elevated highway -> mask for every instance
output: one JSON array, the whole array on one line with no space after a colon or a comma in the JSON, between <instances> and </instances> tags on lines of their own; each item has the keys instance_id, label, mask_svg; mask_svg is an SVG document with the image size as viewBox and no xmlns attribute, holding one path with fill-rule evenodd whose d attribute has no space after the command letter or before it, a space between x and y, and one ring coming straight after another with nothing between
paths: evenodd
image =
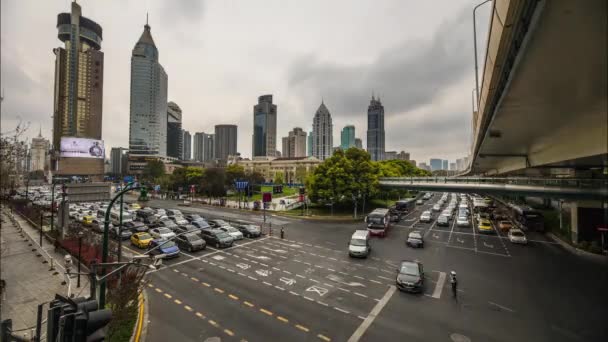
<instances>
[{"instance_id":1,"label":"elevated highway","mask_svg":"<svg viewBox=\"0 0 608 342\"><path fill-rule=\"evenodd\" d=\"M482 80L477 101L477 110L473 114L473 141L470 164L466 175L488 175L515 174L536 169L559 168L571 168L575 170L604 169L608 166L608 83L607 24L608 2L604 0L573 1L569 0L494 0L485 59L481 73Z\"/></svg>"}]
</instances>

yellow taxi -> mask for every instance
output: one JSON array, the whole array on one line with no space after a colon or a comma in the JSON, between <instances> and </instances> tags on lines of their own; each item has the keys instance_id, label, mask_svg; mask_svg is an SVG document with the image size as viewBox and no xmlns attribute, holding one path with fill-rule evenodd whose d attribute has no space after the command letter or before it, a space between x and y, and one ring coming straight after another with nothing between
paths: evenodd
<instances>
[{"instance_id":1,"label":"yellow taxi","mask_svg":"<svg viewBox=\"0 0 608 342\"><path fill-rule=\"evenodd\" d=\"M141 209L141 206L137 203L131 203L129 206L131 210L137 210Z\"/></svg>"},{"instance_id":2,"label":"yellow taxi","mask_svg":"<svg viewBox=\"0 0 608 342\"><path fill-rule=\"evenodd\" d=\"M130 240L132 245L133 245L139 248L147 248L153 239L153 238L149 233L145 232L139 232L132 235L131 236Z\"/></svg>"},{"instance_id":3,"label":"yellow taxi","mask_svg":"<svg viewBox=\"0 0 608 342\"><path fill-rule=\"evenodd\" d=\"M93 216L89 215L84 215L82 219L82 224L88 226L92 225L93 221L95 218Z\"/></svg>"},{"instance_id":4,"label":"yellow taxi","mask_svg":"<svg viewBox=\"0 0 608 342\"><path fill-rule=\"evenodd\" d=\"M482 218L482 219L479 220L477 228L478 232L484 234L489 234L494 233L494 231L490 221L487 219Z\"/></svg>"}]
</instances>

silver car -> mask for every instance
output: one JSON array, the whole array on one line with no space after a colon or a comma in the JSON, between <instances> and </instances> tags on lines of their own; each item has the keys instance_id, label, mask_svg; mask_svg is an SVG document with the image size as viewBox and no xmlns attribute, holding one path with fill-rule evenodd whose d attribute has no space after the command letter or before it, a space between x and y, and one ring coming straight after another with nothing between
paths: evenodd
<instances>
[{"instance_id":1,"label":"silver car","mask_svg":"<svg viewBox=\"0 0 608 342\"><path fill-rule=\"evenodd\" d=\"M468 227L470 226L470 222L469 221L468 216L464 215L459 215L461 216L458 216L456 223L458 227Z\"/></svg>"}]
</instances>

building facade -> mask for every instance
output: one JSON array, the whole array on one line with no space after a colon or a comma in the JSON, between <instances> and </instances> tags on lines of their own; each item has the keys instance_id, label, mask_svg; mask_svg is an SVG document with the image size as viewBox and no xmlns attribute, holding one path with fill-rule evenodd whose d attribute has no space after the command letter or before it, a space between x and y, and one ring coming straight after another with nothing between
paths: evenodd
<instances>
[{"instance_id":1,"label":"building facade","mask_svg":"<svg viewBox=\"0 0 608 342\"><path fill-rule=\"evenodd\" d=\"M356 148L363 149L363 147L362 140L359 138L355 138L355 146Z\"/></svg>"},{"instance_id":2,"label":"building facade","mask_svg":"<svg viewBox=\"0 0 608 342\"><path fill-rule=\"evenodd\" d=\"M376 100L372 94L372 98L368 107L368 119L367 142L367 150L370 154L371 160L376 161L384 160L385 148L384 112L384 108L379 97Z\"/></svg>"},{"instance_id":3,"label":"building facade","mask_svg":"<svg viewBox=\"0 0 608 342\"><path fill-rule=\"evenodd\" d=\"M277 174L281 174L285 183L303 183L307 175L315 169L321 162L319 159L312 157L276 158L270 157L262 157L252 160L240 160L236 161L237 164L243 166L246 172L251 172L256 171L261 173L264 177L266 181L274 180Z\"/></svg>"},{"instance_id":4,"label":"building facade","mask_svg":"<svg viewBox=\"0 0 608 342\"><path fill-rule=\"evenodd\" d=\"M32 139L30 147L30 164L29 171L36 171L40 170L43 171L47 170L50 162L49 157L50 144L49 140L43 138L40 131L38 136Z\"/></svg>"},{"instance_id":5,"label":"building facade","mask_svg":"<svg viewBox=\"0 0 608 342\"><path fill-rule=\"evenodd\" d=\"M82 16L81 7L75 2L71 2L71 13L60 13L57 18L58 38L66 45L54 49L55 61L53 124L53 170L60 175L95 175L102 176L104 169L104 158L74 158L60 157L60 145L62 137L72 137L102 140L102 111L104 54L101 50L102 34L102 27L92 20Z\"/></svg>"},{"instance_id":6,"label":"building facade","mask_svg":"<svg viewBox=\"0 0 608 342\"><path fill-rule=\"evenodd\" d=\"M312 131L308 133L307 140L307 156L309 156L309 157L313 155L313 135Z\"/></svg>"},{"instance_id":7,"label":"building facade","mask_svg":"<svg viewBox=\"0 0 608 342\"><path fill-rule=\"evenodd\" d=\"M307 157L307 134L300 127L296 127L291 131L289 132L287 137L283 137L282 142L282 157L286 158L301 157Z\"/></svg>"},{"instance_id":8,"label":"building facade","mask_svg":"<svg viewBox=\"0 0 608 342\"><path fill-rule=\"evenodd\" d=\"M202 132L198 132L194 134L193 145L193 160L199 162L212 162L215 158L215 135Z\"/></svg>"},{"instance_id":9,"label":"building facade","mask_svg":"<svg viewBox=\"0 0 608 342\"><path fill-rule=\"evenodd\" d=\"M229 156L237 154L237 125L215 125L215 152L214 159L222 161L226 161ZM273 157L275 152L273 149Z\"/></svg>"},{"instance_id":10,"label":"building facade","mask_svg":"<svg viewBox=\"0 0 608 342\"><path fill-rule=\"evenodd\" d=\"M192 159L192 137L189 131L183 130L182 128L182 135L183 147L181 160L188 161Z\"/></svg>"},{"instance_id":11,"label":"building facade","mask_svg":"<svg viewBox=\"0 0 608 342\"><path fill-rule=\"evenodd\" d=\"M424 170L428 171L432 171L432 167L423 162L421 162L417 167Z\"/></svg>"},{"instance_id":12,"label":"building facade","mask_svg":"<svg viewBox=\"0 0 608 342\"><path fill-rule=\"evenodd\" d=\"M345 151L349 148L351 147L355 147L355 126L351 125L347 125L342 129L341 134L341 143L340 147Z\"/></svg>"},{"instance_id":13,"label":"building facade","mask_svg":"<svg viewBox=\"0 0 608 342\"><path fill-rule=\"evenodd\" d=\"M396 151L385 151L384 160L396 160L398 159L397 156L398 155Z\"/></svg>"},{"instance_id":14,"label":"building facade","mask_svg":"<svg viewBox=\"0 0 608 342\"><path fill-rule=\"evenodd\" d=\"M110 156L110 172L115 175L122 176L126 175L128 171L127 162L128 164L128 149L120 147L115 147L111 149Z\"/></svg>"},{"instance_id":15,"label":"building facade","mask_svg":"<svg viewBox=\"0 0 608 342\"><path fill-rule=\"evenodd\" d=\"M182 159L183 149L182 118L182 111L180 107L174 102L170 101L167 105L167 156L177 159Z\"/></svg>"},{"instance_id":16,"label":"building facade","mask_svg":"<svg viewBox=\"0 0 608 342\"><path fill-rule=\"evenodd\" d=\"M162 157L167 157L167 84L168 80L166 72L159 62L159 53L151 34L151 27L146 23L142 34L132 51L131 62L130 110L129 145L129 156Z\"/></svg>"},{"instance_id":17,"label":"building facade","mask_svg":"<svg viewBox=\"0 0 608 342\"><path fill-rule=\"evenodd\" d=\"M430 171L442 170L442 160L440 159L431 158L430 161Z\"/></svg>"},{"instance_id":18,"label":"building facade","mask_svg":"<svg viewBox=\"0 0 608 342\"><path fill-rule=\"evenodd\" d=\"M323 102L322 102L315 114L313 121L312 156L320 160L324 160L332 156L333 150L333 127L331 114Z\"/></svg>"},{"instance_id":19,"label":"building facade","mask_svg":"<svg viewBox=\"0 0 608 342\"><path fill-rule=\"evenodd\" d=\"M448 170L448 166L449 164L448 160L442 160L442 170Z\"/></svg>"},{"instance_id":20,"label":"building facade","mask_svg":"<svg viewBox=\"0 0 608 342\"><path fill-rule=\"evenodd\" d=\"M252 157L267 156L275 157L276 153L277 136L276 132L277 116L277 106L273 102L273 95L263 95L258 98L258 104L254 105L253 110L253 115L254 121L253 125L252 148Z\"/></svg>"}]
</instances>

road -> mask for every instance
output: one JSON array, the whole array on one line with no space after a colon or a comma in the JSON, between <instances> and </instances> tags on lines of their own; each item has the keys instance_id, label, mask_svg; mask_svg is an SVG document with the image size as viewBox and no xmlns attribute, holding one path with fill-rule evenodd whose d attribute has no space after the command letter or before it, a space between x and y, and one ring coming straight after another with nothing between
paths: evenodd
<instances>
[{"instance_id":1,"label":"road","mask_svg":"<svg viewBox=\"0 0 608 342\"><path fill-rule=\"evenodd\" d=\"M149 310L148 341L203 341L216 336L222 341L523 341L602 341L608 338L605 323L608 282L605 266L576 257L550 241L542 234L530 234L531 243L527 246L512 245L502 234L480 236L471 228L459 228L451 221L449 227L438 227L435 223L425 224L418 222L419 214L437 201L436 196L393 226L385 239L372 239L372 253L368 259L350 259L346 253L348 239L354 230L364 228L364 223L322 223L290 218L273 218L286 230L285 240L277 236L240 240L233 248L218 250L211 248L192 254L182 253L179 258L167 260L161 269L147 275ZM425 290L419 296L392 290L397 264L402 258L422 261L425 269ZM222 217L260 222L259 216L214 208L187 208L211 218ZM408 232L415 229L425 234L425 249L410 249L403 244ZM459 293L457 301L452 298L447 274L454 269L459 277ZM176 207L176 202L153 201L151 206Z\"/></svg>"}]
</instances>

